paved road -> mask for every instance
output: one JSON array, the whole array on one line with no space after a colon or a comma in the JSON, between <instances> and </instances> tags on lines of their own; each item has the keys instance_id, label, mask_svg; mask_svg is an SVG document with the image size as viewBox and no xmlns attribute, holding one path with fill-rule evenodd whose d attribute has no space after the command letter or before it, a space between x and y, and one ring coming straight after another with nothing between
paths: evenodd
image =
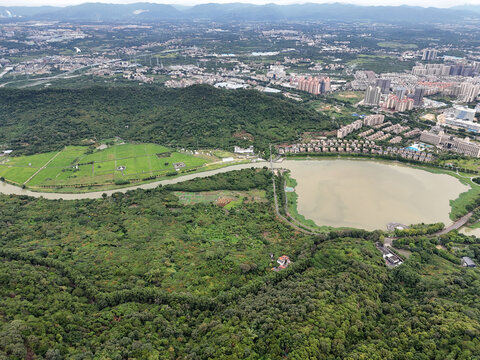
<instances>
[{"instance_id":1,"label":"paved road","mask_svg":"<svg viewBox=\"0 0 480 360\"><path fill-rule=\"evenodd\" d=\"M434 235L442 235L447 233L453 230L457 230L466 224L473 214L473 212L470 212L468 213L459 219L454 222L453 224L437 233Z\"/></svg>"},{"instance_id":2,"label":"paved road","mask_svg":"<svg viewBox=\"0 0 480 360\"><path fill-rule=\"evenodd\" d=\"M470 212L465 215L454 222L449 226L438 232L432 234L426 235L428 236L432 236L436 235L437 236L446 234L454 230L458 230L459 229L466 224L473 214L473 212ZM388 237L384 239L384 245L389 247L393 247L392 242L393 244L393 240L398 239L398 237Z\"/></svg>"}]
</instances>

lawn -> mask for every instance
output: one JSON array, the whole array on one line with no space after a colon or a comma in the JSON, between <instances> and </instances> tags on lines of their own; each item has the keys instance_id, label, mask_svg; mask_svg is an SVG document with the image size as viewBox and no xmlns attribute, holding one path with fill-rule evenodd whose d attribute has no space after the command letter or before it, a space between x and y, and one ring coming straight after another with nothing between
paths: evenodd
<instances>
[{"instance_id":1,"label":"lawn","mask_svg":"<svg viewBox=\"0 0 480 360\"><path fill-rule=\"evenodd\" d=\"M353 104L355 104L362 100L364 96L364 92L354 91L342 91L344 92L339 92L335 93L332 95L335 99Z\"/></svg>"},{"instance_id":2,"label":"lawn","mask_svg":"<svg viewBox=\"0 0 480 360\"><path fill-rule=\"evenodd\" d=\"M477 171L480 171L480 160L475 158L471 158L467 159L450 159L442 161L442 165L451 164L462 169Z\"/></svg>"},{"instance_id":3,"label":"lawn","mask_svg":"<svg viewBox=\"0 0 480 360\"><path fill-rule=\"evenodd\" d=\"M57 154L54 151L49 153L40 154L29 156L0 158L0 176L7 180L20 185L24 183L53 157Z\"/></svg>"},{"instance_id":4,"label":"lawn","mask_svg":"<svg viewBox=\"0 0 480 360\"><path fill-rule=\"evenodd\" d=\"M380 42L377 44L379 47L388 48L398 49L405 50L409 50L416 49L419 47L415 44L409 43L405 43L394 41L388 41L384 42Z\"/></svg>"},{"instance_id":5,"label":"lawn","mask_svg":"<svg viewBox=\"0 0 480 360\"><path fill-rule=\"evenodd\" d=\"M192 170L203 166L209 162L207 159L180 152L155 144L118 144L107 148L94 150L85 146L68 146L59 153L54 152L29 156L11 157L4 159L0 165L0 175L8 181L21 184L27 181L27 186L37 188L48 186L60 187L65 186L73 186L93 184L110 184L116 180L122 179L130 181L139 181L156 176L164 176L175 171L173 163L182 163L186 165L180 170ZM118 168L123 167L123 171Z\"/></svg>"},{"instance_id":6,"label":"lawn","mask_svg":"<svg viewBox=\"0 0 480 360\"><path fill-rule=\"evenodd\" d=\"M172 193L178 197L180 202L184 205L192 205L202 203L214 203L225 208L225 209L230 210L241 205L245 200L258 202L262 202L266 201L266 194L264 190L236 191L228 191L223 191L193 192L176 191Z\"/></svg>"},{"instance_id":7,"label":"lawn","mask_svg":"<svg viewBox=\"0 0 480 360\"><path fill-rule=\"evenodd\" d=\"M349 61L348 65L355 68L359 70L369 70L373 71L377 73L388 72L402 72L403 70L410 69L415 63L411 61L401 61L397 59L393 56L387 55L373 55L359 54L356 59Z\"/></svg>"}]
</instances>

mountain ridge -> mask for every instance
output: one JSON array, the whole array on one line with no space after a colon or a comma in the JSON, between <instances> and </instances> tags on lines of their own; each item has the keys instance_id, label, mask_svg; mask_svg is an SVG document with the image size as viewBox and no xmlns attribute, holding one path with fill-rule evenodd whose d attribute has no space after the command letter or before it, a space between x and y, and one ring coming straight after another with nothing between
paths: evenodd
<instances>
[{"instance_id":1,"label":"mountain ridge","mask_svg":"<svg viewBox=\"0 0 480 360\"><path fill-rule=\"evenodd\" d=\"M305 21L312 20L397 22L419 22L426 23L459 21L473 17L479 17L480 7L472 6L460 6L446 9L442 8L413 6L366 6L337 3L324 3L320 4L312 3L285 5L270 4L260 5L239 2L222 4L214 3L203 4L192 6L178 6L166 4L142 2L130 4L112 4L93 2L82 3L84 4L61 7L43 6L39 7L19 6L0 6L0 18L7 19L46 20L65 21L121 21L192 20L227 21Z\"/></svg>"}]
</instances>

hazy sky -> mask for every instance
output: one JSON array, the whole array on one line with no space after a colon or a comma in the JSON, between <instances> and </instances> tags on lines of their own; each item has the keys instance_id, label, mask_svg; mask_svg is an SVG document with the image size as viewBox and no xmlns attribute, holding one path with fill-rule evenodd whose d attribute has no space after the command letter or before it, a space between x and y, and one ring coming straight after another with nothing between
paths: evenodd
<instances>
[{"instance_id":1,"label":"hazy sky","mask_svg":"<svg viewBox=\"0 0 480 360\"><path fill-rule=\"evenodd\" d=\"M0 0L0 6L10 6L21 5L25 6L50 5L63 6L88 2L119 3L151 2L156 3L190 5L212 2L219 3L244 2L246 3L263 4L271 3L284 4L312 2L318 3L329 2L337 2L350 3L362 5L403 5L401 4L429 7L427 6L440 7L450 7L465 3L480 5L480 0L455 1L453 0L384 0L324 0L273 0L166 0L164 1L158 0L76 0Z\"/></svg>"}]
</instances>

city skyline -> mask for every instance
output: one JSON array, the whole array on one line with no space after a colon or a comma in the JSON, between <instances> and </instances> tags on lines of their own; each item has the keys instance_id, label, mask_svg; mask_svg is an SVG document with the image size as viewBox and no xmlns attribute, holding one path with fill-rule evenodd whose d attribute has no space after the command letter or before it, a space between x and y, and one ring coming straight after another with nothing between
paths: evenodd
<instances>
[{"instance_id":1,"label":"city skyline","mask_svg":"<svg viewBox=\"0 0 480 360\"><path fill-rule=\"evenodd\" d=\"M445 8L461 5L480 5L480 0L472 0L460 3L449 0L440 0L436 1L428 0L381 0L383 1L367 0L333 1L329 0L324 1L320 0L301 1L295 0L250 0L239 2L258 5L272 4L283 5L311 3L338 3L367 6L375 5L380 6L398 6L402 5L428 7ZM54 6L68 6L81 4L87 2L82 0L4 0L0 2L0 6L41 6L45 5ZM202 4L213 3L223 4L237 2L232 0L218 0L214 1L202 0L182 0L178 1L167 0L163 1L148 1L151 3L190 6ZM128 4L142 2L137 0L99 0L94 2L113 4Z\"/></svg>"}]
</instances>

